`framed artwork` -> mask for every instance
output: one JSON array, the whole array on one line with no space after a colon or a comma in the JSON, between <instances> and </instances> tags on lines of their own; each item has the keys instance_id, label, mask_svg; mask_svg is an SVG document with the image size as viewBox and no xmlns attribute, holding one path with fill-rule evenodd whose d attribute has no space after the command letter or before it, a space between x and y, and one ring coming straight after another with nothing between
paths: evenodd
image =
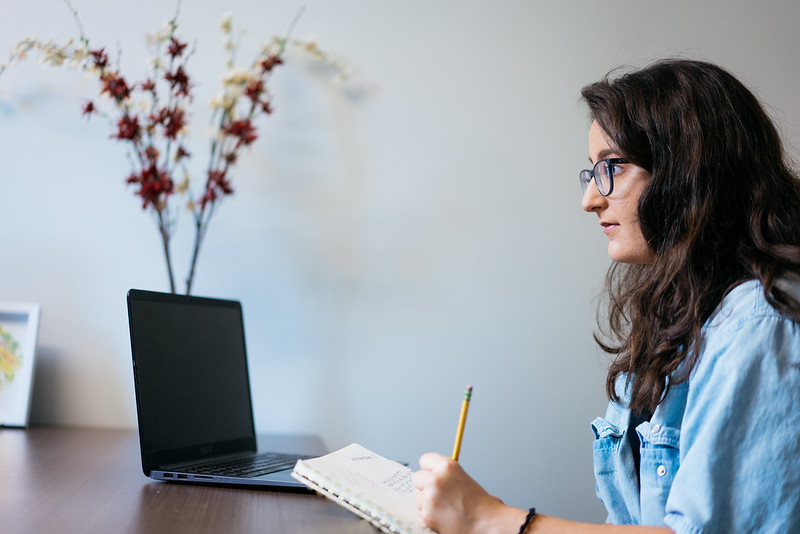
<instances>
[{"instance_id":1,"label":"framed artwork","mask_svg":"<svg viewBox=\"0 0 800 534\"><path fill-rule=\"evenodd\" d=\"M0 302L0 426L15 427L28 427L37 334L40 312L40 305L33 303L18 303Z\"/></svg>"}]
</instances>

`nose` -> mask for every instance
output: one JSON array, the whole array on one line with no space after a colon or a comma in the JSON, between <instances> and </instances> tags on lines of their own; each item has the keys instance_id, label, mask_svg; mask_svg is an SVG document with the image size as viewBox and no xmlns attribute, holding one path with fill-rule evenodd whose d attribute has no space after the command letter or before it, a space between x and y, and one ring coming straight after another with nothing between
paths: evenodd
<instances>
[{"instance_id":1,"label":"nose","mask_svg":"<svg viewBox=\"0 0 800 534\"><path fill-rule=\"evenodd\" d=\"M582 209L587 212L593 212L603 208L607 205L607 197L601 195L593 179L588 185L583 195L581 203Z\"/></svg>"}]
</instances>

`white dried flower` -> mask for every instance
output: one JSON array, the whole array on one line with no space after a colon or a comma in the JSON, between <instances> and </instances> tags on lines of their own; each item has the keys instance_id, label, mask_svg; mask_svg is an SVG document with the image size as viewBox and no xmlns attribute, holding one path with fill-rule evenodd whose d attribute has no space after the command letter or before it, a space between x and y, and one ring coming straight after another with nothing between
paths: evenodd
<instances>
[{"instance_id":1,"label":"white dried flower","mask_svg":"<svg viewBox=\"0 0 800 534\"><path fill-rule=\"evenodd\" d=\"M228 71L223 77L222 82L223 86L243 86L252 80L256 77L252 71L240 69L234 69Z\"/></svg>"},{"instance_id":2,"label":"white dried flower","mask_svg":"<svg viewBox=\"0 0 800 534\"><path fill-rule=\"evenodd\" d=\"M232 14L228 12L223 14L222 20L220 26L223 32L227 34L230 34L232 30Z\"/></svg>"},{"instance_id":3,"label":"white dried flower","mask_svg":"<svg viewBox=\"0 0 800 534\"><path fill-rule=\"evenodd\" d=\"M184 175L183 180L179 183L177 187L177 191L179 194L183 194L188 191L190 183L190 176L187 170Z\"/></svg>"},{"instance_id":4,"label":"white dried flower","mask_svg":"<svg viewBox=\"0 0 800 534\"><path fill-rule=\"evenodd\" d=\"M222 95L221 108L224 111L229 111L235 108L242 93L241 89L229 89Z\"/></svg>"},{"instance_id":5,"label":"white dried flower","mask_svg":"<svg viewBox=\"0 0 800 534\"><path fill-rule=\"evenodd\" d=\"M155 71L164 70L164 64L162 58L158 56L154 56L148 59L148 64L150 69Z\"/></svg>"},{"instance_id":6,"label":"white dried flower","mask_svg":"<svg viewBox=\"0 0 800 534\"><path fill-rule=\"evenodd\" d=\"M277 36L273 36L270 42L263 45L262 44L261 53L262 56L268 56L272 55L277 54L281 47L283 43L283 39Z\"/></svg>"},{"instance_id":7,"label":"white dried flower","mask_svg":"<svg viewBox=\"0 0 800 534\"><path fill-rule=\"evenodd\" d=\"M319 48L316 41L310 40L312 41L301 42L297 42L303 49L306 52L319 57L324 56L323 52Z\"/></svg>"},{"instance_id":8,"label":"white dried flower","mask_svg":"<svg viewBox=\"0 0 800 534\"><path fill-rule=\"evenodd\" d=\"M91 77L95 78L99 78L102 72L100 68L96 66L93 62L86 65L85 70L86 74Z\"/></svg>"},{"instance_id":9,"label":"white dried flower","mask_svg":"<svg viewBox=\"0 0 800 534\"><path fill-rule=\"evenodd\" d=\"M40 65L49 65L57 67L63 65L69 54L68 50L72 43L71 39L67 44L60 48L55 42L51 41L43 45L41 49L42 55L39 60Z\"/></svg>"},{"instance_id":10,"label":"white dried flower","mask_svg":"<svg viewBox=\"0 0 800 534\"><path fill-rule=\"evenodd\" d=\"M153 46L158 46L166 42L171 36L174 31L174 23L171 21L167 21L163 27L155 33L146 35L146 39L148 43Z\"/></svg>"},{"instance_id":11,"label":"white dried flower","mask_svg":"<svg viewBox=\"0 0 800 534\"><path fill-rule=\"evenodd\" d=\"M35 42L30 42L26 41L21 42L17 45L16 50L13 55L17 60L23 60L27 58L28 51L32 48Z\"/></svg>"},{"instance_id":12,"label":"white dried flower","mask_svg":"<svg viewBox=\"0 0 800 534\"><path fill-rule=\"evenodd\" d=\"M73 51L71 59L71 64L76 67L82 65L85 60L89 57L89 53L88 49L84 46L80 46Z\"/></svg>"}]
</instances>

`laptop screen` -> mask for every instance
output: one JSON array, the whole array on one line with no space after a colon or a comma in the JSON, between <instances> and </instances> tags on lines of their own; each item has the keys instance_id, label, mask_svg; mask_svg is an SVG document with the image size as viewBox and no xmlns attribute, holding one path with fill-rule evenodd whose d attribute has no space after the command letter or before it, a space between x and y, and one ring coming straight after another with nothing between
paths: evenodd
<instances>
[{"instance_id":1,"label":"laptop screen","mask_svg":"<svg viewBox=\"0 0 800 534\"><path fill-rule=\"evenodd\" d=\"M254 440L254 431L241 306L240 302L130 290L128 301L140 437L143 457L147 454L168 451L182 452L176 457L168 453L163 459L179 460L186 453L194 457L224 451L224 443Z\"/></svg>"}]
</instances>

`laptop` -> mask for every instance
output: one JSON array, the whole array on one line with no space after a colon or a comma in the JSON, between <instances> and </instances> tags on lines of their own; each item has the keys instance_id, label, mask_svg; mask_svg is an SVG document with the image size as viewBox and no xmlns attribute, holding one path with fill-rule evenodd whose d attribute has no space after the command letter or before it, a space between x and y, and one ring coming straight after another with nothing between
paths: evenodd
<instances>
[{"instance_id":1,"label":"laptop","mask_svg":"<svg viewBox=\"0 0 800 534\"><path fill-rule=\"evenodd\" d=\"M242 307L239 301L170 294L130 289L127 298L142 467L145 475L157 480L201 484L234 484L289 491L308 491L289 475L297 459L310 457L302 454L258 451L255 433L246 353Z\"/></svg>"}]
</instances>

